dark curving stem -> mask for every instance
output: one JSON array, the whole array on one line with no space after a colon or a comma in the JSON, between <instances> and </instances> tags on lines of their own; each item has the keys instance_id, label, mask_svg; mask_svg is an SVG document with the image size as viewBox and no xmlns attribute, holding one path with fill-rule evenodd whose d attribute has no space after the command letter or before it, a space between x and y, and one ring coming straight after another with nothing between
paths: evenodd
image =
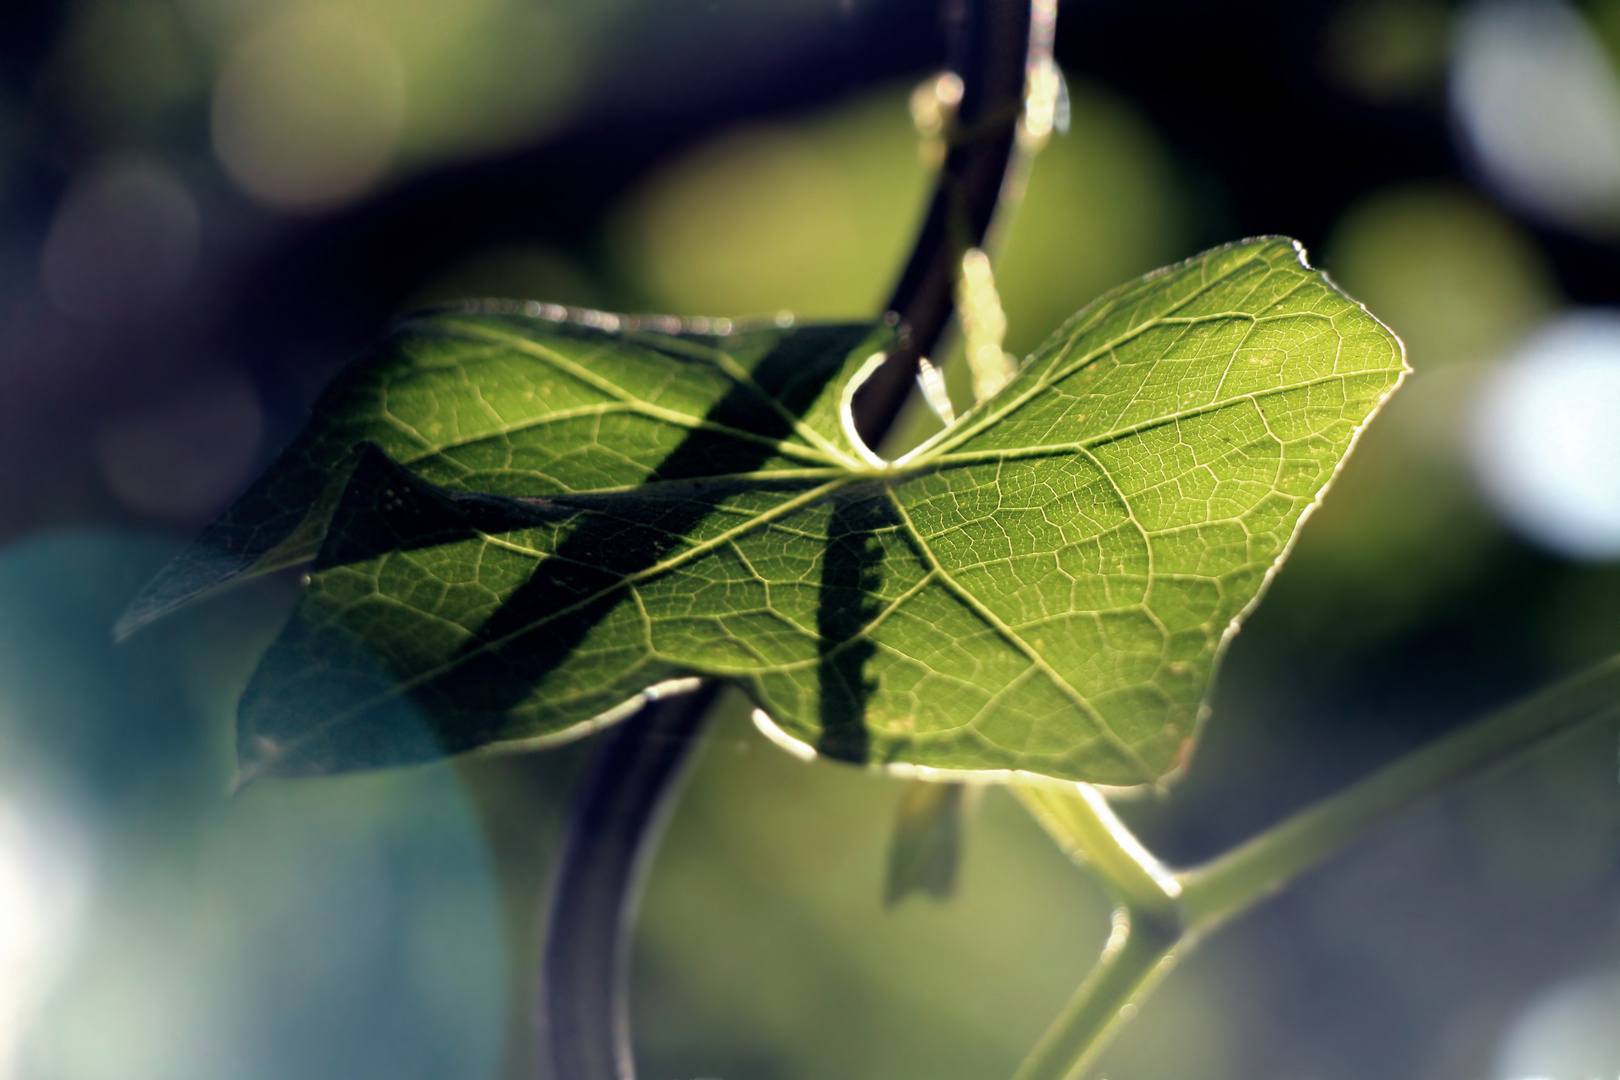
<instances>
[{"instance_id":1,"label":"dark curving stem","mask_svg":"<svg viewBox=\"0 0 1620 1080\"><path fill-rule=\"evenodd\" d=\"M857 429L867 444L876 447L896 418L916 379L918 358L927 355L940 340L954 311L954 287L963 252L984 243L1015 160L1017 123L1022 113L1027 73L1035 64L1049 60L1055 23L1055 0L945 0L948 17L953 16L951 69L963 78L963 91L947 153L930 207L907 265L886 309L899 317L903 343L857 392L851 405Z\"/></svg>"},{"instance_id":2,"label":"dark curving stem","mask_svg":"<svg viewBox=\"0 0 1620 1080\"><path fill-rule=\"evenodd\" d=\"M556 869L543 949L537 1016L539 1060L549 1063L551 1080L619 1080L633 1076L626 985L634 919L643 875L654 853L680 777L705 716L718 694L719 683L702 682L694 690L651 701L617 727L582 778Z\"/></svg>"},{"instance_id":3,"label":"dark curving stem","mask_svg":"<svg viewBox=\"0 0 1620 1080\"><path fill-rule=\"evenodd\" d=\"M706 680L682 692L657 695L610 734L576 792L555 873L543 941L535 1023L537 1061L550 1080L634 1080L628 1009L628 960L640 887L705 717L718 694L719 684ZM901 343L854 396L855 427L869 446L879 445L914 385L919 358L936 346L952 315L955 277L962 252L984 242L1015 158L1027 70L1049 58L1056 0L944 0L952 34L951 69L963 78L964 92L936 191L913 253L888 306L902 328Z\"/></svg>"}]
</instances>

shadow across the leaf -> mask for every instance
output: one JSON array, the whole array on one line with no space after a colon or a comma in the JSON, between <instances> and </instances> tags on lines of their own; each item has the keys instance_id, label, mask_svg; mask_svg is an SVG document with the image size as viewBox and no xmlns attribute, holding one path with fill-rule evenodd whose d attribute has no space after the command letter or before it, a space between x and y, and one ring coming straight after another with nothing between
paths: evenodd
<instances>
[{"instance_id":1,"label":"shadow across the leaf","mask_svg":"<svg viewBox=\"0 0 1620 1080\"><path fill-rule=\"evenodd\" d=\"M867 703L877 686L866 675L867 664L877 649L862 633L879 613L878 595L882 588L884 549L880 532L894 529L899 523L890 502L875 485L839 494L828 527L817 610L820 741L817 750L830 757L863 764L870 758L870 737L865 721Z\"/></svg>"},{"instance_id":2,"label":"shadow across the leaf","mask_svg":"<svg viewBox=\"0 0 1620 1080\"><path fill-rule=\"evenodd\" d=\"M751 368L753 386L735 385L706 413L707 426L690 431L641 486L626 491L528 499L450 492L420 479L376 447L366 447L334 518L315 570L492 535L544 527L563 531L556 547L444 663L442 673L414 684L409 695L434 729L441 753L456 753L511 735L509 713L530 695L628 595L621 583L681 551L701 524L741 490L799 492L815 485L803 480L736 479L738 474L758 473L775 454L768 441L730 436L724 428L775 441L793 435L786 414L801 417L820 396L865 334L842 327L839 332L789 333ZM823 721L827 724L826 753L841 758L864 761L867 751L863 714L870 688L863 671L873 649L857 638L871 614L870 595L879 583L881 552L871 531L893 526L870 492L839 504L833 516L817 621L822 644ZM326 739L374 747L383 742L368 716L349 715L346 734L330 731ZM289 718L247 720L243 727L284 727ZM319 755L329 760L347 756L335 745ZM393 678L405 681L420 673L394 670Z\"/></svg>"}]
</instances>

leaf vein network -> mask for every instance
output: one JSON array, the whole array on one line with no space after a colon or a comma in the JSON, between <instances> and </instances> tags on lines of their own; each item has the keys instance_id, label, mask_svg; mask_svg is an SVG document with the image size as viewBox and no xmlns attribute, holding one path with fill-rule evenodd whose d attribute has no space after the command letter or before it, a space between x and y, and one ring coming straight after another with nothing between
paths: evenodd
<instances>
[{"instance_id":1,"label":"leaf vein network","mask_svg":"<svg viewBox=\"0 0 1620 1080\"><path fill-rule=\"evenodd\" d=\"M1115 732L1092 703L1048 663L1046 659L969 590L962 586L944 567L917 529L904 505L891 489L886 489L891 503L939 579L956 598L1039 670L1055 688L1083 711L1098 730L1104 733L1113 747L1140 769L1144 777L1150 780L1156 775L1132 746Z\"/></svg>"}]
</instances>

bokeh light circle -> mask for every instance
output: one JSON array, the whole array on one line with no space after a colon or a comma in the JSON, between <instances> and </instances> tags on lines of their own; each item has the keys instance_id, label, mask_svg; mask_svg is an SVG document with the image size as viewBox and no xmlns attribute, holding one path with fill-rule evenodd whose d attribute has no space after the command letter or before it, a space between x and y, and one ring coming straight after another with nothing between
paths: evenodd
<instances>
[{"instance_id":1,"label":"bokeh light circle","mask_svg":"<svg viewBox=\"0 0 1620 1080\"><path fill-rule=\"evenodd\" d=\"M92 844L88 828L75 807L64 798L56 777L21 776L19 769L0 775L0 970L6 973L0 981L0 1080L25 1076L20 1059L26 1037L78 943L92 883Z\"/></svg>"},{"instance_id":2,"label":"bokeh light circle","mask_svg":"<svg viewBox=\"0 0 1620 1080\"><path fill-rule=\"evenodd\" d=\"M1620 1071L1620 1027L1614 1020L1620 1013L1620 979L1613 973L1583 975L1541 993L1509 1026L1499 1051L1495 1075L1500 1080L1522 1080L1526 1078L1564 1078L1613 1076Z\"/></svg>"},{"instance_id":3,"label":"bokeh light circle","mask_svg":"<svg viewBox=\"0 0 1620 1080\"><path fill-rule=\"evenodd\" d=\"M238 186L262 202L284 209L317 209L343 203L370 189L387 170L404 128L406 99L405 72L396 48L382 32L360 18L317 7L299 7L255 30L230 54L214 89L212 129L216 157Z\"/></svg>"},{"instance_id":4,"label":"bokeh light circle","mask_svg":"<svg viewBox=\"0 0 1620 1080\"><path fill-rule=\"evenodd\" d=\"M1531 336L1511 359L1486 380L1476 404L1469 435L1470 457L1482 491L1504 521L1531 541L1563 556L1586 560L1620 559L1620 312L1588 310L1559 317Z\"/></svg>"},{"instance_id":5,"label":"bokeh light circle","mask_svg":"<svg viewBox=\"0 0 1620 1080\"><path fill-rule=\"evenodd\" d=\"M1451 107L1465 141L1488 181L1507 199L1545 219L1581 231L1608 233L1620 225L1620 82L1602 46L1579 13L1567 5L1546 0L1493 0L1473 6L1461 19L1455 38L1450 83Z\"/></svg>"},{"instance_id":6,"label":"bokeh light circle","mask_svg":"<svg viewBox=\"0 0 1620 1080\"><path fill-rule=\"evenodd\" d=\"M41 256L40 275L46 294L60 311L83 322L102 322L129 319L175 297L193 271L200 247L200 217L190 193L172 173L154 162L133 159L113 162L84 176L68 191L51 222Z\"/></svg>"},{"instance_id":7,"label":"bokeh light circle","mask_svg":"<svg viewBox=\"0 0 1620 1080\"><path fill-rule=\"evenodd\" d=\"M217 376L158 401L125 409L102 426L95 441L96 458L108 487L125 504L143 513L185 520L212 514L247 481L258 451L264 419L255 388L243 374L231 373Z\"/></svg>"}]
</instances>

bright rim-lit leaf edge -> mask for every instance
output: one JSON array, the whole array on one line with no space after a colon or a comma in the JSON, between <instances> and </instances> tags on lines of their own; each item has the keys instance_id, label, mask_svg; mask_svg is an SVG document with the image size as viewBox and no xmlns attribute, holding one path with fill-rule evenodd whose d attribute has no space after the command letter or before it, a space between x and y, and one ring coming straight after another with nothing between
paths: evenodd
<instances>
[{"instance_id":1,"label":"bright rim-lit leaf edge","mask_svg":"<svg viewBox=\"0 0 1620 1080\"><path fill-rule=\"evenodd\" d=\"M959 759L942 763L923 754L908 755L890 745L881 756L870 753L852 754L847 747L825 745L826 732L813 730L800 716L796 724L790 710L773 708L768 696L755 693L757 702L776 715L774 720L764 711L755 711L764 732L790 749L806 756L813 751L807 739L822 736L822 750L830 750L834 756L862 759L894 770L932 777L965 775L976 779L1007 778L1018 771L1111 784L1152 782L1169 776L1185 762L1187 752L1207 711L1207 699L1216 666L1242 619L1257 601L1291 547L1299 527L1316 505L1366 422L1407 372L1403 348L1393 334L1365 312L1366 309L1345 297L1322 275L1307 266L1302 248L1282 238L1261 238L1218 248L1113 290L1074 316L1022 366L1019 376L1000 393L968 412L947 430L892 465L901 476L909 466L929 461L929 455L942 453L941 448L983 442L989 432L1000 431L1004 434L1021 419L1015 413L1043 395L1052 397L1051 386L1036 386L1032 391L1030 377L1037 368L1048 373L1064 362L1065 348L1080 340L1086 332L1097 332L1130 308L1128 302L1140 302L1184 281L1193 271L1211 266L1220 260L1230 263L1221 273L1192 292L1195 299L1240 275L1244 269L1266 262L1271 268L1259 280L1262 285L1285 258L1296 267L1294 287L1280 295L1284 301L1307 283L1316 289L1318 300L1329 299L1340 310L1326 318L1332 321L1347 313L1362 321L1358 331L1376 334L1389 354L1389 363L1380 368L1364 368L1257 391L1252 396L1220 396L1220 387L1227 376L1223 374L1213 404L1196 408L1177 421L1175 409L1169 411L1170 419L1157 413L1136 424L1131 438L1169 425L1187 423L1199 416L1233 408L1246 399L1253 407L1265 427L1265 416L1261 410L1260 398L1295 394L1317 384L1337 380L1342 384L1351 376L1380 377L1384 379L1377 393L1369 395L1361 413L1347 420L1341 447L1332 456L1331 463L1318 462L1322 476L1307 500L1294 499L1302 503L1278 536L1274 554L1263 566L1251 568L1260 570L1252 593L1225 621L1212 648L1207 650L1193 706L1193 715L1175 731L1178 747L1171 755L1160 752L1151 766L1144 763L1134 775L1122 776L1119 769L1052 767L1048 761L1031 768L1028 761L1007 762L1007 756L966 765ZM194 567L189 582L178 581L183 587L176 589L177 579L172 575L166 581L161 577L135 603L121 626L123 632L159 616L192 598L227 583L229 579L248 576L307 559L312 554L314 541L325 537L309 535L309 520L289 531L282 525L285 536L268 551L260 551L249 566L240 564L205 570L199 576ZM1251 331L1265 315L1243 311L1185 317L1161 313L1129 328L1123 342L1110 349L1092 349L1094 355L1065 369L1060 377L1052 379L1052 386L1085 376L1089 379L1105 357L1118 358L1118 350L1143 337L1150 331L1179 322L1188 327L1247 319ZM843 363L843 378L834 377L830 386L817 400L822 404L811 406L806 415L820 410L825 413L829 399L842 404L840 430L827 429L832 416L820 416L822 435L835 437L831 441L839 443L847 458L849 450L867 459L867 464L875 469L879 464L857 443L848 425L847 402L865 371L856 370L870 361L862 353L871 349L865 345ZM539 735L522 736L517 738L495 736L500 740L488 749L528 747L576 737L629 713L644 696L640 693L620 694L624 700L613 707ZM507 305L503 309L556 320L564 315L574 322L600 328L636 329L636 322L598 313L566 313L549 305ZM1095 467L1093 480L1105 480L1117 496L1134 524L1139 509L1132 507L1119 485L1119 479L1102 468L1102 461L1088 450L1083 454ZM1147 372L1139 392L1153 382L1151 367L1185 362L1181 357L1163 356L1139 369ZM274 761L252 762L245 751L246 772L277 773ZM674 320L645 319L639 323L640 328L659 330L675 327ZM1091 449L1121 442L1123 437L1116 436L1123 425L1114 423L1107 443L1092 439ZM188 554L205 562L210 556L207 543L201 543ZM1153 557L1149 532L1137 522L1150 563ZM396 763L384 753L381 761L361 761L358 766L340 763L337 768ZM917 477L911 473L906 480L883 484L885 492L896 490ZM1245 350L1238 345L1229 350L1227 371ZM329 767L287 770L287 774L336 770ZM1278 315L1279 318L1309 318L1307 313L1296 311ZM417 759L440 756L432 751L416 750ZM855 682L864 680L864 666L855 665ZM694 665L679 674L706 674ZM1077 431L1078 438L1070 439L1078 445L1091 437ZM318 518L321 513L330 513L331 507L306 515L308 519ZM1016 408L1007 407L1023 393L1026 399ZM941 475L947 470L943 464L926 475ZM1036 556L1050 555L1055 561L1060 551L1037 552ZM1343 350L1346 335L1338 333L1338 349ZM684 323L679 329L690 334L694 328ZM941 575L947 574L942 562L935 565ZM1127 370L1117 363L1111 370L1114 373ZM923 534L913 528L914 537L921 543ZM949 569L954 574L962 569L953 563ZM1144 599L1152 582L1143 585ZM868 740L874 734L870 729L862 737ZM862 544L873 539L862 533ZM1197 527L1196 522L1176 531ZM890 498L905 513L897 498ZM978 629L994 637L983 625ZM855 636L867 636L866 628ZM799 508L807 512L814 504ZM1003 459L1011 451L1001 451ZM1278 296L1267 301L1276 304ZM873 478L865 475L861 483ZM852 486L857 480L846 478ZM458 751L476 747L457 747ZM987 618L995 613L986 611Z\"/></svg>"}]
</instances>

